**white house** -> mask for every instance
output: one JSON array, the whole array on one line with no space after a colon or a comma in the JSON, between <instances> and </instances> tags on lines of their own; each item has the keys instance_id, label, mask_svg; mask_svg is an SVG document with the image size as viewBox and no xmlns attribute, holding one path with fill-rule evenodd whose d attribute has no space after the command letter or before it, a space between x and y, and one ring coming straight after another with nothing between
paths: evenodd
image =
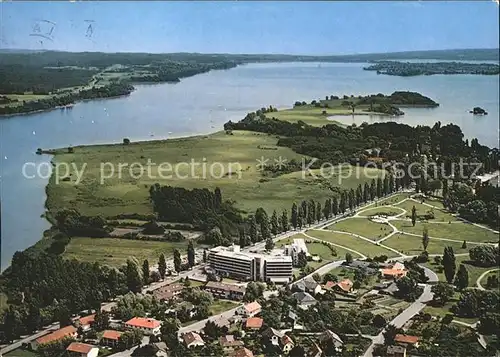
<instances>
[{"instance_id":1,"label":"white house","mask_svg":"<svg viewBox=\"0 0 500 357\"><path fill-rule=\"evenodd\" d=\"M200 346L204 346L205 344L203 340L199 334L195 332L190 332L186 333L182 336L185 344L187 348L190 348Z\"/></svg>"},{"instance_id":2,"label":"white house","mask_svg":"<svg viewBox=\"0 0 500 357\"><path fill-rule=\"evenodd\" d=\"M146 335L156 335L160 333L161 322L151 318L135 317L125 322L125 327L129 329L137 329L142 331Z\"/></svg>"},{"instance_id":3,"label":"white house","mask_svg":"<svg viewBox=\"0 0 500 357\"><path fill-rule=\"evenodd\" d=\"M237 309L237 314L246 317L252 317L260 313L261 311L261 305L256 301L249 303L242 306Z\"/></svg>"},{"instance_id":4,"label":"white house","mask_svg":"<svg viewBox=\"0 0 500 357\"><path fill-rule=\"evenodd\" d=\"M66 351L67 351L69 356L73 357L97 357L99 352L99 348L95 346L83 343L76 342L72 342L67 348Z\"/></svg>"}]
</instances>

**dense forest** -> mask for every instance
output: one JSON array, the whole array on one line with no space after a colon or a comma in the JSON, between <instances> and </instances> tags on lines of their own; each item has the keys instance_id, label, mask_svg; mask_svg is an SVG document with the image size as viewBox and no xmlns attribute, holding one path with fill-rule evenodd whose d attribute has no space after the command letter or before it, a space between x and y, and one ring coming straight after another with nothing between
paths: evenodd
<instances>
[{"instance_id":1,"label":"dense forest","mask_svg":"<svg viewBox=\"0 0 500 357\"><path fill-rule=\"evenodd\" d=\"M463 74L486 75L496 75L500 74L500 67L498 64L484 63L447 62L420 63L408 62L386 61L381 61L364 68L364 70L373 71L377 71L377 74L382 74L398 76L414 76L423 75L446 74Z\"/></svg>"},{"instance_id":2,"label":"dense forest","mask_svg":"<svg viewBox=\"0 0 500 357\"><path fill-rule=\"evenodd\" d=\"M53 108L60 107L75 103L75 101L99 98L107 98L121 96L130 94L135 88L131 85L123 82L119 82L100 87L93 87L89 89L80 90L76 92L59 96L52 96L45 99L41 99L33 101L23 101L21 105L13 106L6 106L0 107L0 115L5 115L23 113L50 109Z\"/></svg>"}]
</instances>

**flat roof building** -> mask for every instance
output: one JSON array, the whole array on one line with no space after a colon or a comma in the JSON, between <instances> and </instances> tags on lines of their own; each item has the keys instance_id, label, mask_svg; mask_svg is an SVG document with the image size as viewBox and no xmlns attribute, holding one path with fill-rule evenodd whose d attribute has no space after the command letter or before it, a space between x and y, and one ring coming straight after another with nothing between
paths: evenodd
<instances>
[{"instance_id":1,"label":"flat roof building","mask_svg":"<svg viewBox=\"0 0 500 357\"><path fill-rule=\"evenodd\" d=\"M241 252L238 245L234 245L230 247L216 247L210 250L208 256L208 261L211 267L219 274L223 276L231 276L240 280L269 281L277 283L286 283L290 281L292 277L292 258L288 256L253 253Z\"/></svg>"}]
</instances>

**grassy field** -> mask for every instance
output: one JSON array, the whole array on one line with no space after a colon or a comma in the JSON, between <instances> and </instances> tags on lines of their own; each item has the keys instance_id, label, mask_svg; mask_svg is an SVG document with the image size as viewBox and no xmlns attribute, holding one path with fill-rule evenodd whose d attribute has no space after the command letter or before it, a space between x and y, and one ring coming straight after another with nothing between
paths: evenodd
<instances>
[{"instance_id":1,"label":"grassy field","mask_svg":"<svg viewBox=\"0 0 500 357\"><path fill-rule=\"evenodd\" d=\"M336 115L351 115L352 111L345 108L318 108L309 105L307 106L302 106L289 109L281 110L280 111L267 114L268 117L274 117L283 121L294 122L302 121L310 125L317 126L322 126L328 124L332 124L343 125L338 122L328 119L329 116ZM356 114L363 114L359 111L356 111ZM326 114L322 113L326 110Z\"/></svg>"},{"instance_id":2,"label":"grassy field","mask_svg":"<svg viewBox=\"0 0 500 357\"><path fill-rule=\"evenodd\" d=\"M435 218L429 221L431 222L436 221L440 222L457 221L458 219L454 216L449 213L442 211L438 209L433 209L433 208L411 200L407 200L397 205L397 206L402 208L407 211L406 217L411 217L412 209L414 205L417 211L417 215L424 215L428 212L432 210L434 214Z\"/></svg>"},{"instance_id":3,"label":"grassy field","mask_svg":"<svg viewBox=\"0 0 500 357\"><path fill-rule=\"evenodd\" d=\"M407 255L417 255L423 252L422 239L418 237L401 234L397 234L383 241L383 244L395 249ZM426 251L430 254L442 254L446 246L452 246L455 253L467 253L470 248L462 249L462 243L446 241L437 240L430 238L428 246Z\"/></svg>"},{"instance_id":4,"label":"grassy field","mask_svg":"<svg viewBox=\"0 0 500 357\"><path fill-rule=\"evenodd\" d=\"M389 216L394 216L402 213L404 212L400 209L392 207L383 206L381 207L375 207L364 210L361 211L363 212L359 215L362 216L367 217L375 215L379 215L383 214Z\"/></svg>"},{"instance_id":5,"label":"grassy field","mask_svg":"<svg viewBox=\"0 0 500 357\"><path fill-rule=\"evenodd\" d=\"M393 257L398 255L391 251L377 245L355 237L345 234L331 232L320 230L308 230L307 234L318 239L319 239L337 244L350 248L365 255L365 256L372 257L382 255L386 255L389 257Z\"/></svg>"},{"instance_id":6,"label":"grassy field","mask_svg":"<svg viewBox=\"0 0 500 357\"><path fill-rule=\"evenodd\" d=\"M227 300L217 299L218 300L214 300L213 304L210 306L209 310L212 316L213 315L217 315L225 311L229 310L238 306L242 304L238 303L235 303L237 302Z\"/></svg>"},{"instance_id":7,"label":"grassy field","mask_svg":"<svg viewBox=\"0 0 500 357\"><path fill-rule=\"evenodd\" d=\"M345 258L345 255L348 251L339 247L334 247L337 255L333 255L331 250L326 246L320 242L311 240L311 239L301 234L298 234L291 237L279 241L278 246L282 247L285 245L293 243L293 239L297 239L299 238L303 239L307 242L310 241L306 245L310 254L320 256L322 260L321 262L315 262L311 261L307 264L316 269L320 266L332 261L337 260L341 260ZM358 257L358 255L351 252L354 258Z\"/></svg>"},{"instance_id":8,"label":"grassy field","mask_svg":"<svg viewBox=\"0 0 500 357\"><path fill-rule=\"evenodd\" d=\"M411 193L405 193L407 192L403 193L399 193L393 196L381 199L372 207L374 207L382 205L394 205L403 200L409 197L410 197Z\"/></svg>"},{"instance_id":9,"label":"grassy field","mask_svg":"<svg viewBox=\"0 0 500 357\"><path fill-rule=\"evenodd\" d=\"M41 355L39 355L34 352L30 351L20 348L17 349L8 353L3 356L6 357L38 357Z\"/></svg>"},{"instance_id":10,"label":"grassy field","mask_svg":"<svg viewBox=\"0 0 500 357\"><path fill-rule=\"evenodd\" d=\"M464 265L468 272L469 282L468 287L476 287L476 282L480 275L486 271L492 268L487 268L475 266L470 263L469 256L456 256L456 266L458 271L460 264L464 264ZM434 271L438 275L439 281L447 281L441 267L434 264L433 260L423 264L424 265Z\"/></svg>"},{"instance_id":11,"label":"grassy field","mask_svg":"<svg viewBox=\"0 0 500 357\"><path fill-rule=\"evenodd\" d=\"M340 231L353 233L364 237L372 240L376 240L384 237L389 234L393 231L391 227L385 224L373 222L366 218L349 218L336 223L335 223L327 227L328 230Z\"/></svg>"},{"instance_id":12,"label":"grassy field","mask_svg":"<svg viewBox=\"0 0 500 357\"><path fill-rule=\"evenodd\" d=\"M428 228L429 237L452 239L459 241L465 240L468 242L487 242L498 243L498 234L497 234L486 229L480 228L471 224L463 222L451 223L452 224L442 223L425 223L417 222L413 228L411 221L402 221L396 220L390 222L401 231L404 232L421 235L425 226Z\"/></svg>"},{"instance_id":13,"label":"grassy field","mask_svg":"<svg viewBox=\"0 0 500 357\"><path fill-rule=\"evenodd\" d=\"M331 188L340 185L335 177L319 179L310 176L302 177L302 172L296 172L274 178L264 178L256 166L257 160L263 157L273 164L279 157L301 161L302 156L285 147L276 147L277 137L264 134L237 130L231 135L220 132L211 135L169 140L98 146L75 147L72 154L60 149L53 159L57 163L74 163L80 170L86 162L86 166L81 184L76 184L76 173L72 170L71 180L57 184L54 175L50 180L47 190L47 206L51 211L71 207L79 210L82 214L93 215L112 216L122 213L151 214L152 209L149 199L149 187L156 183L189 188L221 188L224 198L234 200L237 207L247 212L253 212L259 207L264 207L269 213L273 210L290 209L292 203L307 199L324 201ZM101 163L115 163L114 176L109 166L102 172L113 177L101 181ZM365 178L341 181L343 187L356 187L359 183L364 184ZM161 163L169 163L172 167L170 171L163 171L163 180L159 175L157 166ZM127 166L118 167L118 163L127 164L138 163L143 164L144 174L140 176L140 166L136 164L131 173ZM148 159L157 165L150 165L150 174L146 173ZM193 159L197 166L189 166ZM215 178L210 174L212 167ZM205 166L205 177L202 173ZM382 170L376 170L382 175Z\"/></svg>"},{"instance_id":14,"label":"grassy field","mask_svg":"<svg viewBox=\"0 0 500 357\"><path fill-rule=\"evenodd\" d=\"M90 262L97 262L117 267L123 265L129 257L136 257L141 263L144 259L148 259L151 265L156 264L162 252L167 256L173 255L173 249L177 248L181 251L181 255L185 254L187 247L187 241L183 242L168 242L146 241L122 239L110 238L101 238L73 237L62 255L66 258L75 258L79 260Z\"/></svg>"}]
</instances>

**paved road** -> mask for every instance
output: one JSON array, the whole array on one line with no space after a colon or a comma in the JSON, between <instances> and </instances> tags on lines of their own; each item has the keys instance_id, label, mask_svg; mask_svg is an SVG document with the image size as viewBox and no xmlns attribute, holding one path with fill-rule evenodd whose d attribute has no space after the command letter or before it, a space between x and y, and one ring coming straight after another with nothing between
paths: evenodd
<instances>
[{"instance_id":1,"label":"paved road","mask_svg":"<svg viewBox=\"0 0 500 357\"><path fill-rule=\"evenodd\" d=\"M47 334L55 330L59 329L59 323L54 323L46 328L36 333L36 334L25 337L16 342L1 349L0 350L0 356L1 356L20 347L25 343L29 343L31 341Z\"/></svg>"},{"instance_id":2,"label":"paved road","mask_svg":"<svg viewBox=\"0 0 500 357\"><path fill-rule=\"evenodd\" d=\"M481 290L485 290L486 289L482 286L481 281L485 276L491 272L500 272L499 268L494 268L496 269L491 269L484 272L480 275L476 282L476 284L477 288Z\"/></svg>"}]
</instances>

